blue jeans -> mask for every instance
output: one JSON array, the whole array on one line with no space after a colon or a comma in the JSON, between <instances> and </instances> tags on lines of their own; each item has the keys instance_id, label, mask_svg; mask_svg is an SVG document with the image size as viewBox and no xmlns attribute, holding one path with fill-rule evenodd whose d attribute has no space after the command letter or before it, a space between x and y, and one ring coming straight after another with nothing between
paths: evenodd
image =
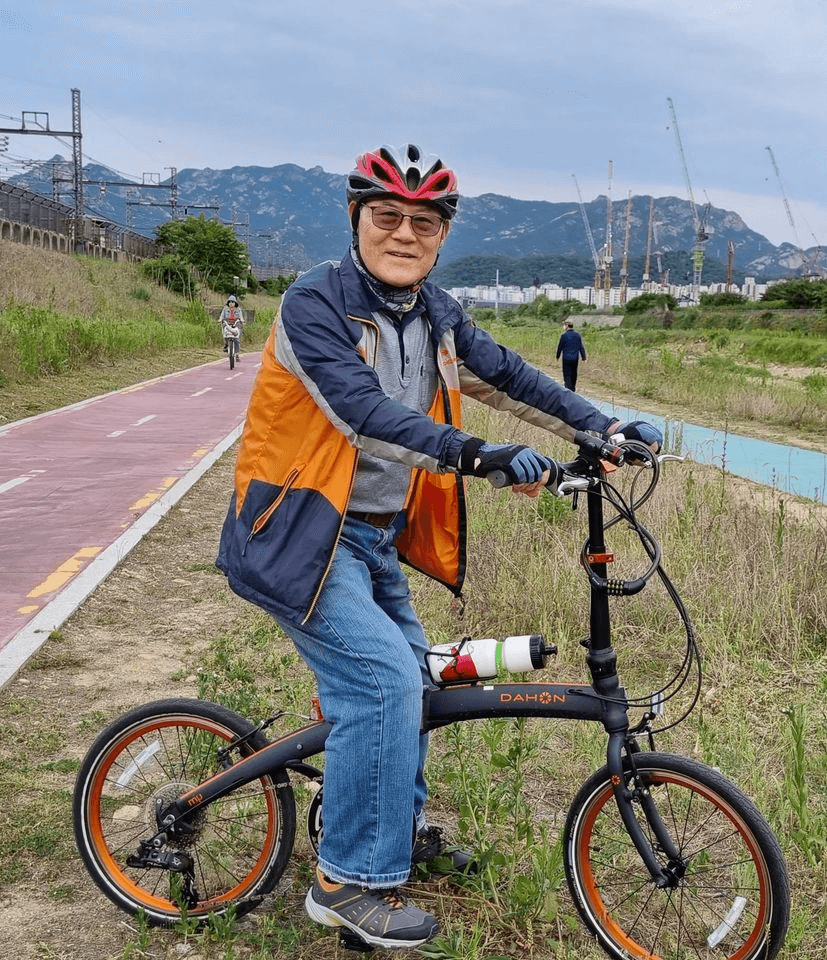
<instances>
[{"instance_id":1,"label":"blue jeans","mask_svg":"<svg viewBox=\"0 0 827 960\"><path fill-rule=\"evenodd\" d=\"M410 871L413 824L423 825L427 789L423 773L428 737L421 733L423 685L429 682L424 656L429 644L412 606L408 582L400 567L394 541L405 525L402 514L385 530L347 516L329 574L310 620L302 627L280 623L316 677L322 710L332 729L325 748L323 830L318 865L332 880L375 888L393 887L406 881Z\"/></svg>"}]
</instances>

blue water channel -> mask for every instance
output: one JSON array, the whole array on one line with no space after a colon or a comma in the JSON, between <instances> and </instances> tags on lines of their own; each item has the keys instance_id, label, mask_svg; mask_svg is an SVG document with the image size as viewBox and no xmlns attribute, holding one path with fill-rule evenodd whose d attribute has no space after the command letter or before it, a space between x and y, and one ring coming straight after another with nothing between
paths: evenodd
<instances>
[{"instance_id":1,"label":"blue water channel","mask_svg":"<svg viewBox=\"0 0 827 960\"><path fill-rule=\"evenodd\" d=\"M820 503L825 503L825 491L827 487L827 455L803 448L759 440L678 420L666 419L644 411L635 410L589 398L602 411L623 421L644 419L658 426L667 437L667 448L670 452L683 454L700 463L713 465L733 475Z\"/></svg>"}]
</instances>

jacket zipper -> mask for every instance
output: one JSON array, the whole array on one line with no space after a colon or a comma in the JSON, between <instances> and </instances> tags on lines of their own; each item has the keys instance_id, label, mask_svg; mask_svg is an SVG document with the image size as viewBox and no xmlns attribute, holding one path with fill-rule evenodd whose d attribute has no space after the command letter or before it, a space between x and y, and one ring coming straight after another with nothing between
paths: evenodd
<instances>
[{"instance_id":1,"label":"jacket zipper","mask_svg":"<svg viewBox=\"0 0 827 960\"><path fill-rule=\"evenodd\" d=\"M305 625L312 615L328 576L339 541L347 512L347 508L355 481L359 458L359 451L357 450L352 471L349 489L344 511L342 512L332 550L318 587L313 597L306 613L300 624ZM375 332L376 340L371 365L374 369L378 350L380 331L378 325L372 320L365 318L348 315L348 318L372 327Z\"/></svg>"}]
</instances>

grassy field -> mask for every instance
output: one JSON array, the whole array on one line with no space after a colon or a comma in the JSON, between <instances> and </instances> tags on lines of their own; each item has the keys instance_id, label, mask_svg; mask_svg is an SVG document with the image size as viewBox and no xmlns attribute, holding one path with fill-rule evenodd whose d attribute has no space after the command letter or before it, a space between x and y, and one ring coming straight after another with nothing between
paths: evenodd
<instances>
[{"instance_id":1,"label":"grassy field","mask_svg":"<svg viewBox=\"0 0 827 960\"><path fill-rule=\"evenodd\" d=\"M824 510L742 483L711 467L671 464L643 520L663 544L664 566L683 597L700 637L705 669L699 704L688 720L659 739L658 746L718 767L754 799L780 838L793 884L793 915L783 960L822 960L827 936L827 616ZM230 595L210 562L231 468L229 454L126 562L0 698L0 823L0 900L15 911L21 887L40 910L63 908L64 923L96 900L76 863L67 825L67 802L82 746L151 682L138 672L122 683L116 646L130 628L160 659L151 681L152 696L202 695L257 718L278 705L304 712L312 680L270 620ZM582 723L470 723L434 736L429 772L434 812L476 849L496 848L496 869L462 885L434 879L411 885L414 898L443 917L443 932L427 952L435 960L490 960L517 956L543 960L595 960L603 956L578 925L562 876L556 829L577 787L602 761L602 733ZM542 631L560 653L540 677L585 680L581 639L587 632L588 590L577 560L585 533L584 512L548 495L531 502L477 483L471 486L469 570L465 616L459 621L444 589L414 573L411 581L417 607L432 641ZM733 370L705 380L706 389L684 394L700 379L701 357L715 350L698 337L633 341L617 334L587 333L588 362L582 369L583 392L689 417L687 408L712 422L753 425L757 436L776 432L818 446L824 439L825 419L790 418L786 390L806 407L811 369L757 377ZM275 900L240 924L216 922L206 929L149 930L136 921L119 925L105 912L107 931L96 931L89 954L55 929L18 949L22 958L189 957L205 960L326 960L346 956L334 938L307 922L300 907L313 859L305 840ZM656 689L679 665L684 648L680 626L664 592L655 585L637 597L612 603L623 682L634 695ZM20 395L32 412L75 399L84 386L97 393L97 368L107 369L113 388L130 375L127 362L115 360L0 389L0 403ZM468 409L469 429L493 440L511 438L568 458L566 446L486 410ZM496 332L554 373L557 330L502 327ZM646 562L622 525L607 537L618 558L614 575L635 576ZM194 359L189 349L165 349L132 373L136 380ZM758 403L769 391L773 401L762 415ZM97 662L112 647L104 676Z\"/></svg>"},{"instance_id":2,"label":"grassy field","mask_svg":"<svg viewBox=\"0 0 827 960\"><path fill-rule=\"evenodd\" d=\"M590 326L587 314L577 317L577 325L583 336L589 360L581 364L577 390L599 398L736 433L827 450L827 336L780 331L736 331L703 328L681 329ZM556 373L560 366L554 358L559 330L556 326L530 321L517 325L500 322L489 327L494 335L542 367Z\"/></svg>"},{"instance_id":3,"label":"grassy field","mask_svg":"<svg viewBox=\"0 0 827 960\"><path fill-rule=\"evenodd\" d=\"M72 257L4 241L0 261L0 337L5 347L0 353L0 424L15 420L219 357L222 345L219 327L207 310L223 305L224 294L204 290L191 302L144 278L138 266L84 257ZM269 331L279 300L262 293L243 297L243 308L254 313L255 322L246 325L245 340L247 350L261 344Z\"/></svg>"}]
</instances>

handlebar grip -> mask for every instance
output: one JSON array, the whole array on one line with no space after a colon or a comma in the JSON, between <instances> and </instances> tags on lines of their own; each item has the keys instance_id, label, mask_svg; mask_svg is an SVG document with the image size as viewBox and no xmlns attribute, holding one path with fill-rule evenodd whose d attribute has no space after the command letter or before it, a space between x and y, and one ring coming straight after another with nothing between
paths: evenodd
<instances>
[{"instance_id":1,"label":"handlebar grip","mask_svg":"<svg viewBox=\"0 0 827 960\"><path fill-rule=\"evenodd\" d=\"M604 440L582 431L575 431L574 442L583 453L608 462L616 466L621 466L625 461L623 449L615 444Z\"/></svg>"},{"instance_id":2,"label":"handlebar grip","mask_svg":"<svg viewBox=\"0 0 827 960\"><path fill-rule=\"evenodd\" d=\"M550 476L545 486L555 492L557 487L563 478L563 470L561 465L548 457ZM497 488L501 488L514 485L505 471L497 469L486 474L486 478L493 487Z\"/></svg>"},{"instance_id":3,"label":"handlebar grip","mask_svg":"<svg viewBox=\"0 0 827 960\"><path fill-rule=\"evenodd\" d=\"M491 472L486 475L486 478L493 487L498 488L503 488L512 484L511 483L505 471L497 469Z\"/></svg>"}]
</instances>

